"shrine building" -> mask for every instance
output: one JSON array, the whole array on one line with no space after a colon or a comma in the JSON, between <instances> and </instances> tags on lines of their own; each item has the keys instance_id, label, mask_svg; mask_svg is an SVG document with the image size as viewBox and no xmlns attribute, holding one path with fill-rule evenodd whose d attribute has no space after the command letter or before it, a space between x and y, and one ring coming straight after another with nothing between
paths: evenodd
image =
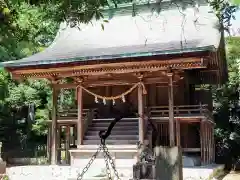
<instances>
[{"instance_id":1,"label":"shrine building","mask_svg":"<svg viewBox=\"0 0 240 180\"><path fill-rule=\"evenodd\" d=\"M117 122L106 142L110 152L116 155L115 160L129 158L129 163L133 162L134 157L137 152L136 145L138 141L144 143L146 139L153 149L155 145L170 146L180 146L184 156L199 159L201 165L211 164L215 162L214 125L215 125L212 114L213 109L211 89L211 85L220 85L227 81L227 68L225 56L224 37L218 19L205 1L199 1L199 6L194 6L187 5L183 8L171 6L169 1L161 3L161 12L157 12L159 3L137 4L134 17L132 5L121 5L117 8L103 9L104 20L93 20L87 24L80 24L80 29L62 23L53 43L43 51L20 60L11 61L2 63L5 69L11 73L13 79L19 80L30 79L48 79L52 90L52 112L49 118L48 149L51 164L61 164L61 152L65 151L67 163L71 165L84 164L82 160L91 156L100 142L98 134L100 130L106 130L111 121L115 118L115 111L124 112L125 117ZM75 109L71 107L59 111L57 103L60 91L72 88L76 93L76 100ZM157 131L153 132L149 126L148 119L155 123ZM64 137L60 136L60 132L64 132ZM124 158L120 155L124 152Z\"/></svg>"}]
</instances>

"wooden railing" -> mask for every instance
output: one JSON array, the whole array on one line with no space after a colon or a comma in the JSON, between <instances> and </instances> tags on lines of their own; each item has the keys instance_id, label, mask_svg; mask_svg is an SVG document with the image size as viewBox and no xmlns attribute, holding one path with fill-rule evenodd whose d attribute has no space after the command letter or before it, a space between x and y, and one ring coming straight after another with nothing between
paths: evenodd
<instances>
[{"instance_id":1,"label":"wooden railing","mask_svg":"<svg viewBox=\"0 0 240 180\"><path fill-rule=\"evenodd\" d=\"M204 104L200 104L198 105L186 105L174 106L174 116L192 116L196 115L197 116L201 115L203 116L207 116L210 118L212 118L212 113L209 111L208 106L209 105ZM169 115L169 111L168 106L152 106L145 109L149 112L150 117L168 117ZM67 110L59 111L58 114L59 120L72 119L77 119L78 115L78 113L77 109L71 109ZM90 113L93 119L97 117L97 109L83 109L83 117L85 118L89 116Z\"/></svg>"},{"instance_id":2,"label":"wooden railing","mask_svg":"<svg viewBox=\"0 0 240 180\"><path fill-rule=\"evenodd\" d=\"M59 111L58 114L59 120L72 119L77 119L78 117L78 110L76 109L71 109L67 110ZM83 109L83 116L84 118L88 116L90 115L88 114L92 114L94 118L95 115L96 117L97 111L96 113L96 109Z\"/></svg>"},{"instance_id":3,"label":"wooden railing","mask_svg":"<svg viewBox=\"0 0 240 180\"><path fill-rule=\"evenodd\" d=\"M207 106L208 105L203 105L199 104L201 105L188 105L174 106L174 116L197 116L201 115L203 116L207 116L210 118L212 118L212 115ZM153 107L148 107L148 112L150 112L150 117L168 117L169 115L169 111L168 106L151 106Z\"/></svg>"}]
</instances>

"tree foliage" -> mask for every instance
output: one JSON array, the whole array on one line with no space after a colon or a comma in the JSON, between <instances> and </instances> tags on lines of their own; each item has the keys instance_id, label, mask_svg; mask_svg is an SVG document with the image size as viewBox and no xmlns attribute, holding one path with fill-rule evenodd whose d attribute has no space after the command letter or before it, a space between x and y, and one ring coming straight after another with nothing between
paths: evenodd
<instances>
[{"instance_id":1,"label":"tree foliage","mask_svg":"<svg viewBox=\"0 0 240 180\"><path fill-rule=\"evenodd\" d=\"M240 42L240 37L231 37L226 39L228 69L229 73L229 81L221 87L213 89L213 93L215 109L214 116L215 114L216 127L215 132L217 144L217 154L223 162L229 162L228 167L231 168L232 163L237 164L240 158L239 147L240 149L240 95L240 80L239 71L240 49L239 50Z\"/></svg>"}]
</instances>

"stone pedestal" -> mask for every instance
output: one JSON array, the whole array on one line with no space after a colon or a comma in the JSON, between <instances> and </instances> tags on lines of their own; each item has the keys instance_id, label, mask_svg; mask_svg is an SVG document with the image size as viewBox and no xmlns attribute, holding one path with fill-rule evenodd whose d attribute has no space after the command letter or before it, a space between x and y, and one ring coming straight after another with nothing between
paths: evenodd
<instances>
[{"instance_id":1,"label":"stone pedestal","mask_svg":"<svg viewBox=\"0 0 240 180\"><path fill-rule=\"evenodd\" d=\"M158 146L153 150L155 150L156 160L156 180L183 180L182 165L182 155L181 148L179 147L166 147Z\"/></svg>"},{"instance_id":2,"label":"stone pedestal","mask_svg":"<svg viewBox=\"0 0 240 180\"><path fill-rule=\"evenodd\" d=\"M1 156L2 152L2 142L0 142L0 173L1 175L6 173L6 162L3 161Z\"/></svg>"},{"instance_id":3,"label":"stone pedestal","mask_svg":"<svg viewBox=\"0 0 240 180\"><path fill-rule=\"evenodd\" d=\"M6 162L4 161L0 161L0 174L5 174L6 172Z\"/></svg>"},{"instance_id":4,"label":"stone pedestal","mask_svg":"<svg viewBox=\"0 0 240 180\"><path fill-rule=\"evenodd\" d=\"M155 150L155 160L152 162L140 162L133 166L133 180L147 180L145 179L152 180L183 180L182 165L182 156L181 149L178 147L165 147L157 146L159 147L155 147L154 152Z\"/></svg>"},{"instance_id":5,"label":"stone pedestal","mask_svg":"<svg viewBox=\"0 0 240 180\"><path fill-rule=\"evenodd\" d=\"M156 174L155 169L156 171L156 167L155 163L151 163L147 162L148 163L137 163L137 164L133 166L133 179L156 179Z\"/></svg>"}]
</instances>

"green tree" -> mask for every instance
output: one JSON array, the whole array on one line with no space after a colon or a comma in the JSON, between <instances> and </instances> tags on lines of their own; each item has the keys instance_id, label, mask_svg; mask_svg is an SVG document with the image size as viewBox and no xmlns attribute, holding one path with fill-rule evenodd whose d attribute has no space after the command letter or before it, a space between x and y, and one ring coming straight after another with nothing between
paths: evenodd
<instances>
[{"instance_id":1,"label":"green tree","mask_svg":"<svg viewBox=\"0 0 240 180\"><path fill-rule=\"evenodd\" d=\"M214 99L215 113L214 111L216 125L215 132L217 144L217 154L222 163L227 163L228 168L232 168L232 165L237 165L240 158L239 147L240 149L240 95L239 87L240 83L239 69L240 51L240 37L230 37L226 39L227 55L229 81L220 88L213 88L213 95Z\"/></svg>"}]
</instances>

